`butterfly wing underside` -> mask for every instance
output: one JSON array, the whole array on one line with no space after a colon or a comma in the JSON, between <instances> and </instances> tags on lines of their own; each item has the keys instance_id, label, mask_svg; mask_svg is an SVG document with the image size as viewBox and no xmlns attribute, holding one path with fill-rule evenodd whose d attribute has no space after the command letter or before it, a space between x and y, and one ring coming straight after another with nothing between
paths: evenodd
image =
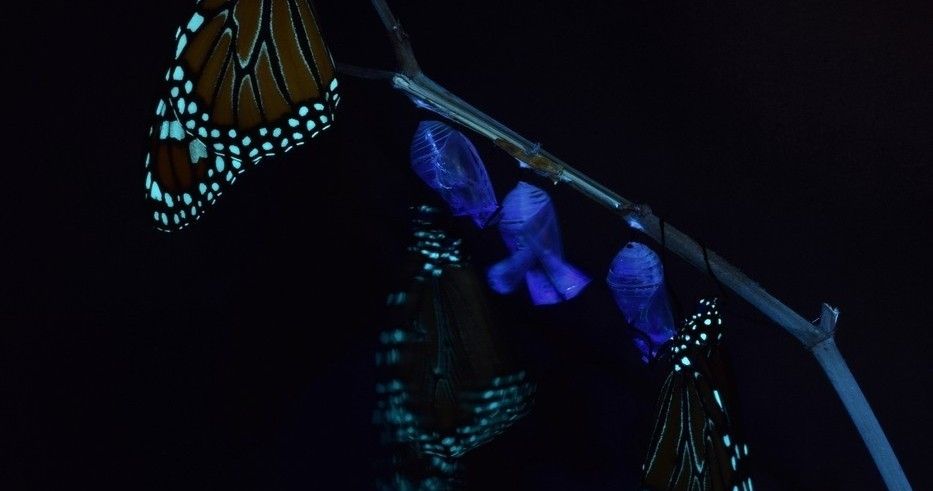
<instances>
[{"instance_id":1,"label":"butterfly wing underside","mask_svg":"<svg viewBox=\"0 0 933 491\"><path fill-rule=\"evenodd\" d=\"M658 399L656 421L652 433L647 457L643 467L642 490L685 490L696 491L729 490L749 491L753 489L744 460L748 454L748 446L742 442L736 434L736 426L729 413L729 395L722 385L726 379L724 368L719 359L719 343L723 335L722 319L715 299L699 301L696 313L687 319L667 347L666 355L671 367Z\"/></svg>"}]
</instances>

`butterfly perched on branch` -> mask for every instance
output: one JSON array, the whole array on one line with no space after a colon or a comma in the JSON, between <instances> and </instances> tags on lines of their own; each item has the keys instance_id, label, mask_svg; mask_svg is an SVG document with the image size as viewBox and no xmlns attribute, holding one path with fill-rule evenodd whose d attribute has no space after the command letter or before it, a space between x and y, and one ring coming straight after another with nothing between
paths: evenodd
<instances>
[{"instance_id":1,"label":"butterfly perched on branch","mask_svg":"<svg viewBox=\"0 0 933 491\"><path fill-rule=\"evenodd\" d=\"M691 491L732 490L749 491L753 489L746 465L748 447L737 434L736 422L729 410L732 400L725 386L727 375L720 353L720 343L724 332L717 299L701 299L692 315L684 321L674 338L662 350L661 362L670 368L658 399L656 420L643 469L642 490L687 490Z\"/></svg>"},{"instance_id":2,"label":"butterfly perched on branch","mask_svg":"<svg viewBox=\"0 0 933 491\"><path fill-rule=\"evenodd\" d=\"M339 99L333 61L323 39L314 10L308 0L199 0L189 20L177 29L171 63L165 73L165 89L157 103L145 163L146 198L151 205L156 228L167 231L181 229L198 219L236 180L239 175L265 158L283 153L303 144L331 126Z\"/></svg>"}]
</instances>

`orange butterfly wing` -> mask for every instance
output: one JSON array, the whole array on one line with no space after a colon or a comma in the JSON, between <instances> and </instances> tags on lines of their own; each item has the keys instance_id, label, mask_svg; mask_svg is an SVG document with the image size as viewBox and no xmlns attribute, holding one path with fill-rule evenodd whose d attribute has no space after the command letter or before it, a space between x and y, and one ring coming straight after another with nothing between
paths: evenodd
<instances>
[{"instance_id":1,"label":"orange butterfly wing","mask_svg":"<svg viewBox=\"0 0 933 491\"><path fill-rule=\"evenodd\" d=\"M167 93L158 103L155 123L150 132L150 146L146 161L146 197L154 207L153 218L160 230L178 230L195 221L241 174L264 158L288 151L314 137L331 126L339 99L333 61L324 43L313 9L307 0L201 0L187 24L178 29L173 62L166 73Z\"/></svg>"}]
</instances>

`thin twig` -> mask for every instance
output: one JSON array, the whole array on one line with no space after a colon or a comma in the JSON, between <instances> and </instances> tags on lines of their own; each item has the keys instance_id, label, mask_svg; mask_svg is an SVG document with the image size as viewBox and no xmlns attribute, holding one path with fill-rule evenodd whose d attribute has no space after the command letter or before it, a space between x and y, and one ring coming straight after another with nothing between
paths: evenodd
<instances>
[{"instance_id":1,"label":"thin twig","mask_svg":"<svg viewBox=\"0 0 933 491\"><path fill-rule=\"evenodd\" d=\"M812 324L770 294L735 267L682 232L665 223L662 242L660 219L652 213L649 207L627 200L564 162L448 91L422 73L416 60L409 39L384 0L371 0L387 31L395 51L400 70L391 76L393 87L407 94L419 106L427 108L488 138L516 158L555 183L565 183L621 216L629 226L643 232L700 270L713 274L718 281L732 290L798 339L814 355L838 394L869 450L889 490L903 491L911 488L893 450L855 379L833 341L838 311L823 303L819 326ZM342 66L344 72L351 75L361 72Z\"/></svg>"}]
</instances>

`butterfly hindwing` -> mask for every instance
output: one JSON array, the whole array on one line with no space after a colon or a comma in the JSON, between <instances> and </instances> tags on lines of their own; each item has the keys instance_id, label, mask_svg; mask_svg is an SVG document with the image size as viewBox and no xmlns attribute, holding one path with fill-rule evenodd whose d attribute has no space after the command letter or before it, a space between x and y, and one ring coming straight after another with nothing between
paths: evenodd
<instances>
[{"instance_id":1,"label":"butterfly hindwing","mask_svg":"<svg viewBox=\"0 0 933 491\"><path fill-rule=\"evenodd\" d=\"M167 231L180 229L197 220L209 205L213 204L247 167L246 162L219 154L200 139L184 131L182 124L174 111L170 110L165 102L160 102L157 108L157 121L150 130L150 145L146 160L146 196L153 208L153 218L157 229Z\"/></svg>"},{"instance_id":2,"label":"butterfly hindwing","mask_svg":"<svg viewBox=\"0 0 933 491\"><path fill-rule=\"evenodd\" d=\"M331 126L339 99L333 61L324 43L313 9L307 0L203 0L197 3L192 17L177 30L172 61L165 75L166 89L156 108L156 121L151 129L149 151L146 158L146 195L152 204L157 228L171 230L183 228L197 218L243 172L264 158L283 153L303 144Z\"/></svg>"}]
</instances>

